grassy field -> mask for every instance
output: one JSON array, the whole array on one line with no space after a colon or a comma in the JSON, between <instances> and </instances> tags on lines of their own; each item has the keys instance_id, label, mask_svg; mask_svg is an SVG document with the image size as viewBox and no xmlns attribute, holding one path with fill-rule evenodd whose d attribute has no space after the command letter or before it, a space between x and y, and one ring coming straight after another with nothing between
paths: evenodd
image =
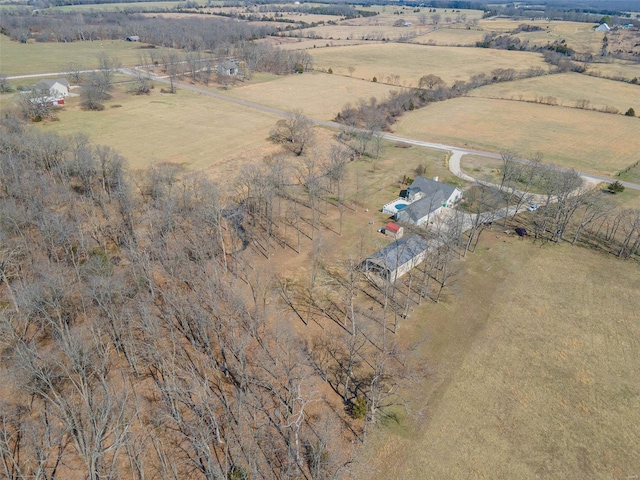
<instances>
[{"instance_id":1,"label":"grassy field","mask_svg":"<svg viewBox=\"0 0 640 480\"><path fill-rule=\"evenodd\" d=\"M272 81L253 85L236 87L224 92L231 96L289 111L301 109L303 113L312 117L325 120L332 120L346 103L357 103L358 99L368 100L371 96L384 99L393 88L387 85L363 81L358 79L316 72L307 74L284 76Z\"/></svg>"},{"instance_id":2,"label":"grassy field","mask_svg":"<svg viewBox=\"0 0 640 480\"><path fill-rule=\"evenodd\" d=\"M638 155L640 119L577 109L502 100L475 98L460 98L443 102L434 103L425 108L405 114L395 126L398 134L412 138L434 141L496 152L511 150L525 157L540 151L543 155L543 161L583 171L613 176L620 170L637 161Z\"/></svg>"},{"instance_id":3,"label":"grassy field","mask_svg":"<svg viewBox=\"0 0 640 480\"><path fill-rule=\"evenodd\" d=\"M513 68L517 70L525 70L531 67L547 68L540 54L485 49L426 46L411 44L386 44L382 45L365 45L350 47L339 47L312 51L316 68L332 68L334 72L347 72L350 65L355 68L354 77L371 79L375 76L380 80L390 76L399 75L400 83L406 86L416 86L420 77L429 73L436 74L450 84L457 80L468 80L470 76L480 73L488 73L497 68Z\"/></svg>"},{"instance_id":4,"label":"grassy field","mask_svg":"<svg viewBox=\"0 0 640 480\"><path fill-rule=\"evenodd\" d=\"M538 26L543 30L534 32L521 32L515 35L523 41L528 40L531 46L535 45L539 46L558 41L566 40L567 46L579 52L586 52L590 51L596 54L600 49L605 32L595 32L593 24L577 22L553 21L550 22L541 20L535 21L512 20L500 18L501 19L489 19L480 21L479 26L487 32L492 32L505 33L513 30L523 23Z\"/></svg>"},{"instance_id":5,"label":"grassy field","mask_svg":"<svg viewBox=\"0 0 640 480\"><path fill-rule=\"evenodd\" d=\"M2 73L9 76L66 71L70 63L82 64L86 68L98 68L98 56L102 54L118 59L123 66L131 66L139 63L138 54L145 51L139 48L144 44L116 40L61 43L30 43L24 44L10 41L5 35L0 35L0 49L2 57Z\"/></svg>"},{"instance_id":6,"label":"grassy field","mask_svg":"<svg viewBox=\"0 0 640 480\"><path fill-rule=\"evenodd\" d=\"M173 1L160 1L156 2L137 2L117 3L95 4L73 5L50 7L52 9L63 11L116 11L133 10L137 11L164 10L164 9L168 10L176 8L179 4L185 2ZM205 1L200 1L197 3L204 5Z\"/></svg>"},{"instance_id":7,"label":"grassy field","mask_svg":"<svg viewBox=\"0 0 640 480\"><path fill-rule=\"evenodd\" d=\"M406 15L413 15L414 13L412 7L405 6L381 5L375 5L371 6L358 6L358 9L366 11L374 11L379 13L378 18L382 18L389 17L395 19L399 18L394 12L403 12L402 19ZM444 20L444 16L451 16L454 20L458 14L466 16L468 20L473 19L480 19L483 14L483 10L469 10L461 9L454 12L450 9L436 8L434 12L429 13L429 8L425 9L422 7L420 13L424 13L429 17L436 13L441 15Z\"/></svg>"},{"instance_id":8,"label":"grassy field","mask_svg":"<svg viewBox=\"0 0 640 480\"><path fill-rule=\"evenodd\" d=\"M442 46L475 46L476 42L483 40L486 33L476 28L467 30L464 26L458 26L453 28L440 28L421 35L412 40L412 43L426 44L430 44Z\"/></svg>"},{"instance_id":9,"label":"grassy field","mask_svg":"<svg viewBox=\"0 0 640 480\"><path fill-rule=\"evenodd\" d=\"M85 112L72 103L59 115L60 121L40 125L40 129L66 134L86 132L96 144L110 145L127 158L132 168L140 168L156 162L171 162L182 163L192 168L206 169L221 179L235 174L238 164L262 158L264 152L276 149L267 139L270 130L279 118L273 115L181 90L175 95L161 94L157 88L148 96L133 96L117 92L102 112Z\"/></svg>"},{"instance_id":10,"label":"grassy field","mask_svg":"<svg viewBox=\"0 0 640 480\"><path fill-rule=\"evenodd\" d=\"M589 65L588 73L595 75L612 78L619 78L629 80L636 78L640 79L640 64L636 63L625 62L617 61L618 62L606 63L593 63Z\"/></svg>"},{"instance_id":11,"label":"grassy field","mask_svg":"<svg viewBox=\"0 0 640 480\"><path fill-rule=\"evenodd\" d=\"M640 86L574 73L566 73L525 79L517 81L501 83L490 85L473 90L469 95L475 97L532 101L549 96L554 97L558 105L575 106L578 100L585 99L589 101L589 108L600 110L608 106L617 108L622 113L626 112L629 107L633 107L635 111L640 112Z\"/></svg>"},{"instance_id":12,"label":"grassy field","mask_svg":"<svg viewBox=\"0 0 640 480\"><path fill-rule=\"evenodd\" d=\"M406 34L414 29L395 27L388 25L349 25L343 23L339 25L324 25L315 27L297 32L292 32L291 35L300 35L306 37L320 37L325 40L377 40L390 39L394 40Z\"/></svg>"},{"instance_id":13,"label":"grassy field","mask_svg":"<svg viewBox=\"0 0 640 480\"><path fill-rule=\"evenodd\" d=\"M279 48L285 50L303 50L330 47L359 45L365 42L361 40L335 40L313 39L298 37L268 37L255 41L259 43L265 43Z\"/></svg>"},{"instance_id":14,"label":"grassy field","mask_svg":"<svg viewBox=\"0 0 640 480\"><path fill-rule=\"evenodd\" d=\"M460 280L462 294L447 304L426 306L408 334L428 333L427 351L432 373L424 388L412 390L412 397L419 397L423 422L413 433L395 428L383 433L388 437L374 439L375 452L363 460L369 463L370 478L414 478L453 479L462 478L575 479L596 478L633 479L640 471L640 458L637 454L640 388L640 330L635 314L640 308L640 284L635 263L622 261L584 249L561 246L541 248L532 242L491 232L465 264L465 277Z\"/></svg>"}]
</instances>

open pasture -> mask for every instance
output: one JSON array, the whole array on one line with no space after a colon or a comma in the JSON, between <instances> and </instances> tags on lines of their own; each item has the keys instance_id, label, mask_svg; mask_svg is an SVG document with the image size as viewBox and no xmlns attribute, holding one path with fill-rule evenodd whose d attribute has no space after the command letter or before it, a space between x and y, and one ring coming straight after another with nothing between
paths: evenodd
<instances>
[{"instance_id":1,"label":"open pasture","mask_svg":"<svg viewBox=\"0 0 640 480\"><path fill-rule=\"evenodd\" d=\"M543 154L543 162L587 172L611 176L636 161L640 144L639 130L640 119L577 109L513 101L478 98L459 98L431 104L427 107L405 114L395 126L397 133L410 138L439 142L494 152L509 150L526 157L539 152Z\"/></svg>"},{"instance_id":2,"label":"open pasture","mask_svg":"<svg viewBox=\"0 0 640 480\"><path fill-rule=\"evenodd\" d=\"M576 106L578 101L585 100L589 102L587 108L600 110L608 106L617 108L622 114L632 106L636 112L640 112L640 86L574 73L564 73L530 78L509 82L500 83L484 86L469 92L470 96L474 97L532 101L552 97L557 104L572 107Z\"/></svg>"},{"instance_id":3,"label":"open pasture","mask_svg":"<svg viewBox=\"0 0 640 480\"><path fill-rule=\"evenodd\" d=\"M350 46L363 44L365 42L361 40L332 40L314 39L298 37L271 36L261 39L255 41L259 43L265 43L269 45L276 46L281 49L286 50L303 50L319 48L323 48L341 46Z\"/></svg>"},{"instance_id":4,"label":"open pasture","mask_svg":"<svg viewBox=\"0 0 640 480\"><path fill-rule=\"evenodd\" d=\"M531 46L541 46L549 43L565 41L567 46L579 52L590 52L595 53L599 52L605 32L596 32L593 24L578 22L534 20L513 20L499 18L501 19L485 19L480 21L479 25L486 33L493 32L504 34L511 32L522 24L540 27L542 30L531 32L520 32L514 35L523 41L527 40Z\"/></svg>"},{"instance_id":5,"label":"open pasture","mask_svg":"<svg viewBox=\"0 0 640 480\"><path fill-rule=\"evenodd\" d=\"M607 78L612 78L621 79L629 81L637 78L640 82L640 63L635 63L619 61L615 61L610 63L591 63L588 67L588 73L593 75L600 76Z\"/></svg>"},{"instance_id":6,"label":"open pasture","mask_svg":"<svg viewBox=\"0 0 640 480\"><path fill-rule=\"evenodd\" d=\"M380 18L390 17L395 19L402 18L406 15L417 15L424 13L428 18L438 13L441 17L441 23L444 23L444 19L448 16L455 20L458 15L464 15L467 20L476 19L480 19L483 14L482 10L459 9L429 8L430 7L420 8L420 12L413 12L414 8L409 6L377 5L370 6L358 6L357 9L365 11L373 11L378 12ZM429 12L430 9L436 11ZM398 15L394 13L398 11Z\"/></svg>"},{"instance_id":7,"label":"open pasture","mask_svg":"<svg viewBox=\"0 0 640 480\"><path fill-rule=\"evenodd\" d=\"M412 40L412 43L446 46L475 46L476 42L483 40L486 33L476 27L468 29L460 25L460 26L440 28L436 29L431 28L430 31L420 35Z\"/></svg>"},{"instance_id":8,"label":"open pasture","mask_svg":"<svg viewBox=\"0 0 640 480\"><path fill-rule=\"evenodd\" d=\"M385 39L390 39L395 40L416 30L412 27L407 28L399 27L394 27L390 25L347 25L343 24L337 25L330 25L326 24L299 31L291 32L292 35L300 35L306 37L319 37L325 40L345 40L372 40L381 41Z\"/></svg>"},{"instance_id":9,"label":"open pasture","mask_svg":"<svg viewBox=\"0 0 640 480\"><path fill-rule=\"evenodd\" d=\"M315 68L331 69L335 72L347 72L350 66L355 68L354 76L370 80L375 76L380 82L389 76L398 76L402 86L417 86L420 77L427 74L439 75L448 85L457 80L468 80L473 74L488 73L497 68L513 68L518 71L534 67L548 68L540 54L534 53L486 49L428 46L409 44L384 44L382 45L363 45L351 47L339 47L312 51Z\"/></svg>"},{"instance_id":10,"label":"open pasture","mask_svg":"<svg viewBox=\"0 0 640 480\"><path fill-rule=\"evenodd\" d=\"M74 63L88 69L98 67L98 56L104 54L116 59L124 66L132 66L139 63L138 56L146 51L140 48L146 44L121 40L90 41L63 43L28 43L24 44L11 41L4 35L0 35L0 50L2 54L2 73L9 76L14 76L41 73L51 73L67 71L69 64Z\"/></svg>"},{"instance_id":11,"label":"open pasture","mask_svg":"<svg viewBox=\"0 0 640 480\"><path fill-rule=\"evenodd\" d=\"M125 11L147 11L170 10L174 9L180 4L185 2L175 1L160 1L152 2L135 2L115 3L91 4L55 6L49 7L51 10L71 12L79 12L102 11L114 12ZM205 2L196 0L200 4L204 6Z\"/></svg>"},{"instance_id":12,"label":"open pasture","mask_svg":"<svg viewBox=\"0 0 640 480\"><path fill-rule=\"evenodd\" d=\"M298 75L283 76L269 82L233 88L224 93L234 97L288 111L299 109L306 115L317 119L332 120L346 103L356 103L360 99L367 100L371 97L382 98L386 97L390 91L396 89L387 85L364 81L359 79L317 72Z\"/></svg>"},{"instance_id":13,"label":"open pasture","mask_svg":"<svg viewBox=\"0 0 640 480\"><path fill-rule=\"evenodd\" d=\"M81 111L76 102L69 105L59 115L59 121L43 124L38 128L67 135L79 132L87 133L95 144L109 145L117 150L127 159L132 168L142 168L153 163L166 162L181 163L191 168L206 169L223 178L237 171L238 163L260 159L263 151L276 148L267 140L270 130L280 117L182 90L175 94L161 94L157 86L149 96L133 96L119 92L114 92L114 98L105 104L105 110L101 112Z\"/></svg>"},{"instance_id":14,"label":"open pasture","mask_svg":"<svg viewBox=\"0 0 640 480\"><path fill-rule=\"evenodd\" d=\"M427 331L426 350L433 374L424 387L410 392L421 406L427 404L423 424L413 432L385 432L387 438L376 446L370 478L547 478L552 479L633 478L640 469L640 459L637 455L640 389L640 328L635 314L640 308L640 282L637 264L568 245L541 248L530 241L489 230L475 254L466 259L460 295L443 305L431 305L413 328Z\"/></svg>"}]
</instances>

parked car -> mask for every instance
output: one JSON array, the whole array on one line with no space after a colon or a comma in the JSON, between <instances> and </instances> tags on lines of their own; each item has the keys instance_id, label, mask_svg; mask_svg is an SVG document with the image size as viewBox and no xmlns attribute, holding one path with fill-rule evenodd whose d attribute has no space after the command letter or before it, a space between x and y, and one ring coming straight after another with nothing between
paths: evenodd
<instances>
[{"instance_id":1,"label":"parked car","mask_svg":"<svg viewBox=\"0 0 640 480\"><path fill-rule=\"evenodd\" d=\"M517 235L522 237L527 236L527 232L525 228L519 227L515 228L515 230Z\"/></svg>"},{"instance_id":2,"label":"parked car","mask_svg":"<svg viewBox=\"0 0 640 480\"><path fill-rule=\"evenodd\" d=\"M538 210L539 208L540 207L536 204L530 204L527 209L528 211L533 212Z\"/></svg>"}]
</instances>

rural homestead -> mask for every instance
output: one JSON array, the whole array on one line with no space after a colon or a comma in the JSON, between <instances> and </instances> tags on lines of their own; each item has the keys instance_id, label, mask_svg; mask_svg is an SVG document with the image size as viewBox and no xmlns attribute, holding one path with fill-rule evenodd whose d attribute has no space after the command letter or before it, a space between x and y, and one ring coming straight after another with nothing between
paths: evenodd
<instances>
[{"instance_id":1,"label":"rural homestead","mask_svg":"<svg viewBox=\"0 0 640 480\"><path fill-rule=\"evenodd\" d=\"M10 1L0 4L0 478L14 480L279 480L638 479L640 468L640 6L638 0L407 1L345 2L260 1Z\"/></svg>"}]
</instances>

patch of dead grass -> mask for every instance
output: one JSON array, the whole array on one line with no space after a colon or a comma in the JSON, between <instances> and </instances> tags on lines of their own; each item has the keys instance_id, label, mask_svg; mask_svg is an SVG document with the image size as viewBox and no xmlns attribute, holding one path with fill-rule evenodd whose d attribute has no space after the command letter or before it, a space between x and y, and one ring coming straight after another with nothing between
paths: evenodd
<instances>
[{"instance_id":1,"label":"patch of dead grass","mask_svg":"<svg viewBox=\"0 0 640 480\"><path fill-rule=\"evenodd\" d=\"M412 391L417 412L424 411L423 422L413 434L391 435L374 439L369 463L371 478L544 478L571 479L598 478L628 478L640 471L640 460L636 454L640 435L637 429L640 376L640 327L635 316L640 307L640 280L637 274L637 265L584 249L561 246L541 248L529 241L487 231L477 253L466 259L460 294L445 305L427 305L413 316L409 334L427 330L426 358L432 365L432 377L425 381L424 390Z\"/></svg>"},{"instance_id":2,"label":"patch of dead grass","mask_svg":"<svg viewBox=\"0 0 640 480\"><path fill-rule=\"evenodd\" d=\"M470 92L469 95L475 97L533 101L552 97L557 104L571 107L575 107L578 101L583 99L589 101L587 108L601 110L607 107L615 107L622 113L626 112L629 107L634 107L635 110L640 111L640 88L636 85L575 73L566 73L564 74L548 75L509 82L498 83L481 87Z\"/></svg>"},{"instance_id":3,"label":"patch of dead grass","mask_svg":"<svg viewBox=\"0 0 640 480\"><path fill-rule=\"evenodd\" d=\"M635 160L640 145L637 134L640 123L636 118L568 108L501 100L474 98L458 98L432 104L422 109L406 113L395 126L398 133L406 137L498 152L509 149L526 158L540 151L543 155L543 161L578 170L606 175L614 175Z\"/></svg>"},{"instance_id":4,"label":"patch of dead grass","mask_svg":"<svg viewBox=\"0 0 640 480\"><path fill-rule=\"evenodd\" d=\"M416 86L421 76L431 73L440 76L446 83L451 84L456 80L468 80L473 74L488 73L497 68L513 68L518 71L536 67L547 68L540 54L534 53L501 50L415 45L417 44L382 44L380 45L365 45L315 50L312 52L315 67L325 69L332 68L334 72L347 73L350 66L355 68L354 77L370 80L375 76L380 82L389 77L399 76L400 84L406 86Z\"/></svg>"},{"instance_id":5,"label":"patch of dead grass","mask_svg":"<svg viewBox=\"0 0 640 480\"><path fill-rule=\"evenodd\" d=\"M127 158L132 168L143 168L153 163L168 162L182 163L192 168L207 168L222 178L234 176L240 160L244 158L261 158L265 154L278 148L268 141L269 131L280 117L220 100L179 89L177 94L162 94L157 87L149 96L132 96L117 90L103 112L88 112L80 109L75 98L59 115L60 121L41 125L40 129L65 134L80 132L87 133L95 144L110 145ZM122 104L121 108L108 108L112 104Z\"/></svg>"},{"instance_id":6,"label":"patch of dead grass","mask_svg":"<svg viewBox=\"0 0 640 480\"><path fill-rule=\"evenodd\" d=\"M387 85L363 81L359 79L315 72L298 75L291 75L279 77L272 81L253 85L235 87L224 93L230 96L288 111L299 109L305 114L317 119L332 120L347 103L356 103L360 99L367 100L371 97L384 98L395 88Z\"/></svg>"}]
</instances>

